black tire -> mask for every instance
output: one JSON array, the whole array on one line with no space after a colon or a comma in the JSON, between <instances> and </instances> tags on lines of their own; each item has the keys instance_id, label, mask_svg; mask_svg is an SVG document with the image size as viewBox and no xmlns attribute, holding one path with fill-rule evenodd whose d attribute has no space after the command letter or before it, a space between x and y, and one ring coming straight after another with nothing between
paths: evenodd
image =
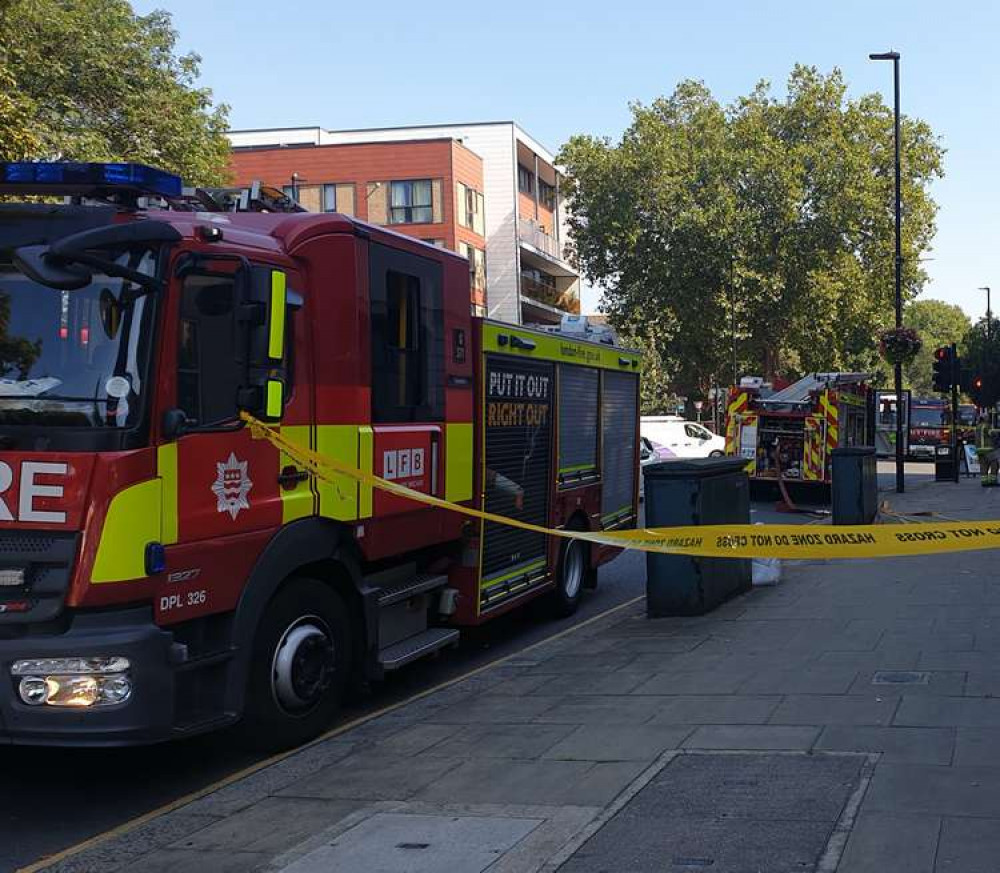
<instances>
[{"instance_id":1,"label":"black tire","mask_svg":"<svg viewBox=\"0 0 1000 873\"><path fill-rule=\"evenodd\" d=\"M582 540L567 539L562 546L556 576L556 587L550 595L551 611L555 617L567 617L575 613L580 603L589 571L589 544Z\"/></svg>"},{"instance_id":2,"label":"black tire","mask_svg":"<svg viewBox=\"0 0 1000 873\"><path fill-rule=\"evenodd\" d=\"M713 458L717 458L724 457L724 452L720 450L714 450L710 452L709 457Z\"/></svg>"},{"instance_id":3,"label":"black tire","mask_svg":"<svg viewBox=\"0 0 1000 873\"><path fill-rule=\"evenodd\" d=\"M352 669L352 642L347 610L341 597L328 585L316 579L292 577L278 591L265 609L254 637L245 710L239 728L244 743L256 749L277 750L296 746L316 736L331 723L340 705Z\"/></svg>"}]
</instances>

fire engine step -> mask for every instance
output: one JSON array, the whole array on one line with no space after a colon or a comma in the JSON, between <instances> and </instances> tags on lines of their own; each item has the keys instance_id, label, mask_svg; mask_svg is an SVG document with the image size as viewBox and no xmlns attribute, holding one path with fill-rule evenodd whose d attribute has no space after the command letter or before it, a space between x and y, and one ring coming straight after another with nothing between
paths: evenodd
<instances>
[{"instance_id":1,"label":"fire engine step","mask_svg":"<svg viewBox=\"0 0 1000 873\"><path fill-rule=\"evenodd\" d=\"M392 587L387 587L380 590L378 599L379 607L383 608L431 590L442 587L447 584L449 578L445 575L424 574L408 579L404 582Z\"/></svg>"},{"instance_id":2,"label":"fire engine step","mask_svg":"<svg viewBox=\"0 0 1000 873\"><path fill-rule=\"evenodd\" d=\"M408 663L447 646L457 644L459 637L459 631L451 628L431 628L380 650L379 660L384 670L392 670L397 669Z\"/></svg>"}]
</instances>

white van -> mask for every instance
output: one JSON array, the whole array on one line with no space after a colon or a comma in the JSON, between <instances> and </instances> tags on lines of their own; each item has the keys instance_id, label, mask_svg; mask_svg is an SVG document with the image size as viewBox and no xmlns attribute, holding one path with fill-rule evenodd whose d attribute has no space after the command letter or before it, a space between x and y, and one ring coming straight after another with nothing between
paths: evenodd
<instances>
[{"instance_id":1,"label":"white van","mask_svg":"<svg viewBox=\"0 0 1000 873\"><path fill-rule=\"evenodd\" d=\"M725 454L725 439L721 436L716 435L697 422L686 421L677 416L650 416L640 418L640 434L651 441L663 445L680 458L719 457Z\"/></svg>"}]
</instances>

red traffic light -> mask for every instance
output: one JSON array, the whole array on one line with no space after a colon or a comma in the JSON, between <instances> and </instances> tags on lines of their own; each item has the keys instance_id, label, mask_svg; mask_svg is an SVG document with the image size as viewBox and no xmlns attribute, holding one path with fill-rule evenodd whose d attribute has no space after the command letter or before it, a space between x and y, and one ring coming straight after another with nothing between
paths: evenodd
<instances>
[{"instance_id":1,"label":"red traffic light","mask_svg":"<svg viewBox=\"0 0 1000 873\"><path fill-rule=\"evenodd\" d=\"M947 359L950 355L950 347L938 347L934 353L934 357L939 361L943 361Z\"/></svg>"},{"instance_id":2,"label":"red traffic light","mask_svg":"<svg viewBox=\"0 0 1000 873\"><path fill-rule=\"evenodd\" d=\"M983 378L978 376L973 379L972 384L972 388L977 391L981 389L983 384Z\"/></svg>"}]
</instances>

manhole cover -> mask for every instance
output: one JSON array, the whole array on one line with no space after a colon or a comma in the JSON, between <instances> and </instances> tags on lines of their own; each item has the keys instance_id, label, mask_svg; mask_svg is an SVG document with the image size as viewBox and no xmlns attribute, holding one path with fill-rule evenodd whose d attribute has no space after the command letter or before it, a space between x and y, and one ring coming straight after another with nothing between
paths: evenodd
<instances>
[{"instance_id":1,"label":"manhole cover","mask_svg":"<svg viewBox=\"0 0 1000 873\"><path fill-rule=\"evenodd\" d=\"M909 671L878 671L874 673L871 685L927 685L929 682L930 674L927 672Z\"/></svg>"},{"instance_id":2,"label":"manhole cover","mask_svg":"<svg viewBox=\"0 0 1000 873\"><path fill-rule=\"evenodd\" d=\"M667 765L561 867L559 873L702 873L738 871L814 871L845 805L860 779L864 756L851 755L741 754L683 754Z\"/></svg>"}]
</instances>

